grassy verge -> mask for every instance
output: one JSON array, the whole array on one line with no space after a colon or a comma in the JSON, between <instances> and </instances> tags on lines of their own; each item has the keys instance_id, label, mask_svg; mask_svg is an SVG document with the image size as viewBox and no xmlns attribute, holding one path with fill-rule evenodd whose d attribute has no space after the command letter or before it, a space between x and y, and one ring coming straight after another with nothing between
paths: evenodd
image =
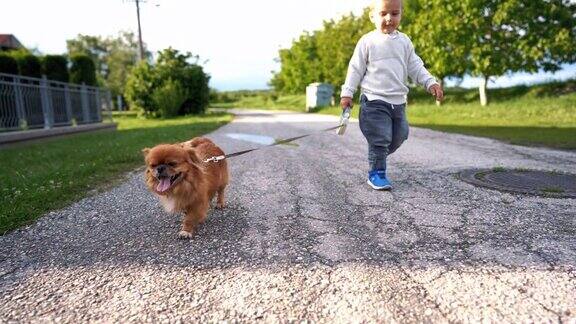
<instances>
[{"instance_id":1,"label":"grassy verge","mask_svg":"<svg viewBox=\"0 0 576 324\"><path fill-rule=\"evenodd\" d=\"M515 144L533 146L542 146L563 149L576 149L576 93L553 98L525 98L514 100L494 103L487 107L482 107L476 104L450 104L440 107L433 105L412 105L409 109L409 119L410 125L454 133L459 133L492 138Z\"/></svg>"},{"instance_id":2,"label":"grassy verge","mask_svg":"<svg viewBox=\"0 0 576 324\"><path fill-rule=\"evenodd\" d=\"M211 131L230 121L232 116L225 114L212 114L196 117L185 117L168 120L152 120L140 119L130 114L115 116L115 121L119 124L117 132L105 132L81 134L43 142L4 149L0 150L0 182L1 186L0 211L0 234L32 222L41 215L51 210L61 208L87 195L91 191L96 190L116 181L123 173L143 164L141 149L163 142L176 142L188 139Z\"/></svg>"},{"instance_id":3,"label":"grassy verge","mask_svg":"<svg viewBox=\"0 0 576 324\"><path fill-rule=\"evenodd\" d=\"M427 128L440 131L492 138L515 144L529 146L540 146L561 149L576 150L576 93L554 97L534 98L518 98L513 100L494 102L487 107L483 107L476 103L467 103L449 102L439 107L432 103L428 104L418 103L410 104L408 110L408 118L411 126ZM338 115L342 111L337 107L330 107L319 110L320 113ZM357 104L352 113L353 117L358 118Z\"/></svg>"},{"instance_id":4,"label":"grassy verge","mask_svg":"<svg viewBox=\"0 0 576 324\"><path fill-rule=\"evenodd\" d=\"M248 96L240 97L237 101L231 102L213 104L212 107L223 108L243 108L280 110L301 111L305 111L306 99L304 95L286 95L273 99L273 97L264 95L256 95L252 96Z\"/></svg>"}]
</instances>

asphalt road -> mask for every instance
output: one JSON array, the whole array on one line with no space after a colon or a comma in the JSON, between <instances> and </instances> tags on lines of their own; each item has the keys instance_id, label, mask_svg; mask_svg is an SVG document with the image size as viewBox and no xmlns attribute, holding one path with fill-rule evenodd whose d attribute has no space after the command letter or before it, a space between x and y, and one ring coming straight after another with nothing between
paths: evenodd
<instances>
[{"instance_id":1,"label":"asphalt road","mask_svg":"<svg viewBox=\"0 0 576 324\"><path fill-rule=\"evenodd\" d=\"M35 224L0 237L0 322L40 322L247 321L392 322L576 322L576 200L514 195L476 187L458 180L454 175L463 169L503 167L575 172L576 153L507 145L497 141L412 128L409 141L389 160L389 175L395 187L392 192L374 192L366 183L366 145L356 123L351 125L343 138L329 132L297 140L297 146L277 146L230 159L231 179L226 210L213 210L193 240L178 240L179 217L167 215L153 196L145 189L142 170L133 171L120 185L58 211L47 214ZM257 134L285 138L315 131L335 125L337 119L329 116L244 111L230 124L208 135L228 153L259 145L229 137L231 133Z\"/></svg>"}]
</instances>

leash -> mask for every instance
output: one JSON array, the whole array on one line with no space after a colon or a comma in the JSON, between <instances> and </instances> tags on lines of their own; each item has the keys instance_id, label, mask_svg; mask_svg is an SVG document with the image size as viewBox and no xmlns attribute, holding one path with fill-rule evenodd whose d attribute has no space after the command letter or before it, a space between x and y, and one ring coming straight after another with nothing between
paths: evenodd
<instances>
[{"instance_id":1,"label":"leash","mask_svg":"<svg viewBox=\"0 0 576 324\"><path fill-rule=\"evenodd\" d=\"M290 138L279 140L272 144L264 146L257 148L245 150L229 154L222 155L209 158L203 161L204 163L213 162L217 163L222 160L241 155L258 150L278 145L284 144L303 138L313 135L337 129L343 127L342 122L340 125L324 129L320 131L313 133L298 136Z\"/></svg>"}]
</instances>

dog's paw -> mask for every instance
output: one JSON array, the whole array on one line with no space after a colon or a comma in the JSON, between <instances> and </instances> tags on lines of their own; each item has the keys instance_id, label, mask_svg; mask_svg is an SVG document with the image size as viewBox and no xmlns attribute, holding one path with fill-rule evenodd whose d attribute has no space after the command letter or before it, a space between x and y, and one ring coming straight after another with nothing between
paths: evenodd
<instances>
[{"instance_id":1,"label":"dog's paw","mask_svg":"<svg viewBox=\"0 0 576 324\"><path fill-rule=\"evenodd\" d=\"M223 209L225 208L225 204L223 203L217 203L215 207L217 208L215 209Z\"/></svg>"},{"instance_id":2,"label":"dog's paw","mask_svg":"<svg viewBox=\"0 0 576 324\"><path fill-rule=\"evenodd\" d=\"M181 239L191 239L193 237L193 233L181 230L178 234L178 238Z\"/></svg>"}]
</instances>

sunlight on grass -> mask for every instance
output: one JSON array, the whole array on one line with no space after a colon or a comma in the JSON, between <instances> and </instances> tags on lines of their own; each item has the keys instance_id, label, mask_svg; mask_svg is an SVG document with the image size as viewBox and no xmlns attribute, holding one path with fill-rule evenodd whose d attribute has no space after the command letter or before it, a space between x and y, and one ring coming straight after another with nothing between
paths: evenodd
<instances>
[{"instance_id":1,"label":"sunlight on grass","mask_svg":"<svg viewBox=\"0 0 576 324\"><path fill-rule=\"evenodd\" d=\"M292 111L305 111L306 99L303 95L285 95L277 98L277 100L273 100L269 97L263 96L252 96L244 97L237 101L232 103L217 103L210 106L218 108L241 108L264 109L289 110Z\"/></svg>"},{"instance_id":2,"label":"sunlight on grass","mask_svg":"<svg viewBox=\"0 0 576 324\"><path fill-rule=\"evenodd\" d=\"M576 149L576 93L556 97L537 98L530 97L507 101L495 102L488 106L483 107L476 103L447 103L439 107L432 102L426 104L424 99L415 104L410 104L407 109L408 117L411 126L423 127L445 132L458 133L493 138L520 145L531 145L565 149ZM318 112L326 114L339 115L341 111L340 107L326 107ZM356 103L352 112L352 117L358 118L359 109Z\"/></svg>"},{"instance_id":3,"label":"sunlight on grass","mask_svg":"<svg viewBox=\"0 0 576 324\"><path fill-rule=\"evenodd\" d=\"M439 107L432 105L410 105L408 112L409 123L414 126L429 128L441 131L493 138L509 142L513 144L543 146L565 149L576 149L576 93L553 98L524 98L512 101L497 102L486 107L482 107L476 104L449 104Z\"/></svg>"},{"instance_id":4,"label":"sunlight on grass","mask_svg":"<svg viewBox=\"0 0 576 324\"><path fill-rule=\"evenodd\" d=\"M420 124L452 125L497 126L517 126L556 127L576 127L576 93L556 98L524 99L514 101L494 103L485 107L475 104L447 104L439 107L434 104L425 105L421 104L409 106L409 119L411 123Z\"/></svg>"},{"instance_id":5,"label":"sunlight on grass","mask_svg":"<svg viewBox=\"0 0 576 324\"><path fill-rule=\"evenodd\" d=\"M169 119L147 119L143 117L129 116L119 116L114 118L114 122L118 123L118 129L119 131L149 128L154 128L176 126L186 125L206 121L206 116L183 116L175 118Z\"/></svg>"}]
</instances>

